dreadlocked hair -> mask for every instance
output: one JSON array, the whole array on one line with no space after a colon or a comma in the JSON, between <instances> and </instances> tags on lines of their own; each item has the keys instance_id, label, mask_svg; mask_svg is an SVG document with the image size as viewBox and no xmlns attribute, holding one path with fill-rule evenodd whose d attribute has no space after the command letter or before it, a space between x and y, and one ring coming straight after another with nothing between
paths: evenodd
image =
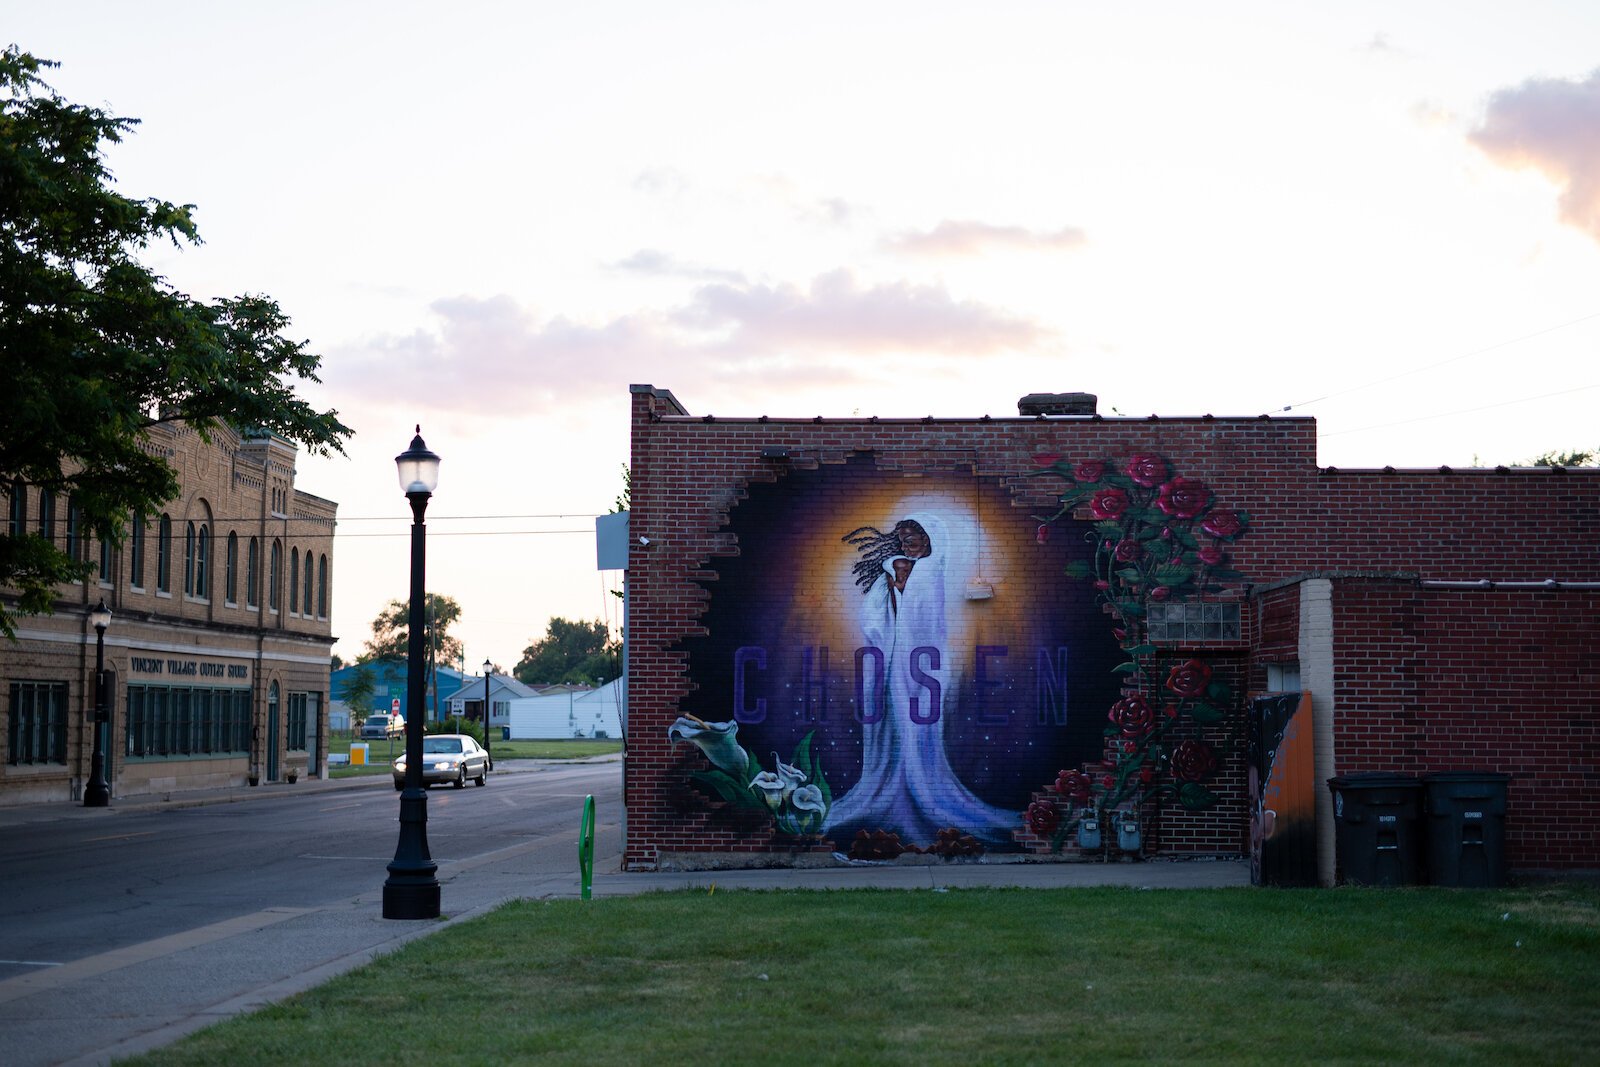
<instances>
[{"instance_id":1,"label":"dreadlocked hair","mask_svg":"<svg viewBox=\"0 0 1600 1067\"><path fill-rule=\"evenodd\" d=\"M855 583L862 588L863 593L867 593L884 574L883 566L888 560L903 554L901 543L901 533L910 528L921 530L921 525L913 520L900 520L888 534L872 526L859 527L840 539L855 546L861 555L853 565Z\"/></svg>"}]
</instances>

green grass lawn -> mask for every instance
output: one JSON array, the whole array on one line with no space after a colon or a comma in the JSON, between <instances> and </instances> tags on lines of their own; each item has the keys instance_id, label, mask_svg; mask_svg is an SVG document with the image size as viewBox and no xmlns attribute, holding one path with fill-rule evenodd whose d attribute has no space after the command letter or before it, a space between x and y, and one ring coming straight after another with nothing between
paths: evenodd
<instances>
[{"instance_id":1,"label":"green grass lawn","mask_svg":"<svg viewBox=\"0 0 1600 1067\"><path fill-rule=\"evenodd\" d=\"M491 751L495 761L519 759L580 759L622 751L622 741L618 739L587 740L579 739L533 741L521 740L509 741L491 740ZM367 741L369 763L364 766L332 766L329 777L340 778L374 774L389 774L392 761L404 752L403 739ZM352 737L332 737L329 746L329 754L348 755Z\"/></svg>"},{"instance_id":2,"label":"green grass lawn","mask_svg":"<svg viewBox=\"0 0 1600 1067\"><path fill-rule=\"evenodd\" d=\"M1514 890L1062 890L683 892L622 898L520 902L427 939L281 1004L200 1033L137 1062L160 1064L271 1062L434 1064L558 1063L565 1064L1084 1064L1107 1061L1593 1063L1600 1013L1600 888L1563 886Z\"/></svg>"}]
</instances>

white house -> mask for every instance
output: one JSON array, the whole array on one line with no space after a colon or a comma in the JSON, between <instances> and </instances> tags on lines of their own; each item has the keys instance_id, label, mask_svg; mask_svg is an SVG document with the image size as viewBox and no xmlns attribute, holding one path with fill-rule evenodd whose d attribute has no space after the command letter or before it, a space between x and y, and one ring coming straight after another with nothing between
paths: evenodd
<instances>
[{"instance_id":1,"label":"white house","mask_svg":"<svg viewBox=\"0 0 1600 1067\"><path fill-rule=\"evenodd\" d=\"M503 728L510 723L509 708L517 700L534 696L538 691L507 675L495 674L491 676L489 697L491 705L490 727ZM460 688L447 696L447 714L464 716L473 721L481 721L485 691L484 678L467 678ZM495 734L491 740L501 735Z\"/></svg>"},{"instance_id":2,"label":"white house","mask_svg":"<svg viewBox=\"0 0 1600 1067\"><path fill-rule=\"evenodd\" d=\"M510 739L619 738L623 736L621 714L622 685L619 678L595 689L555 692L511 701L509 709Z\"/></svg>"}]
</instances>

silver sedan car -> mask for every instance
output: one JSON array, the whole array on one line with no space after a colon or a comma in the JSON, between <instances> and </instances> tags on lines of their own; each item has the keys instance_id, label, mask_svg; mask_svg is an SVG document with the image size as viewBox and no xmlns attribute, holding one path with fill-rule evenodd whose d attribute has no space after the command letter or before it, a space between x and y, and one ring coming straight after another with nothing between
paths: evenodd
<instances>
[{"instance_id":1,"label":"silver sedan car","mask_svg":"<svg viewBox=\"0 0 1600 1067\"><path fill-rule=\"evenodd\" d=\"M491 764L488 755L475 739L468 735L458 734L433 734L423 737L422 781L424 786L448 782L461 789L469 778L478 786L484 786ZM394 788L398 790L404 789L407 764L403 754L393 762Z\"/></svg>"}]
</instances>

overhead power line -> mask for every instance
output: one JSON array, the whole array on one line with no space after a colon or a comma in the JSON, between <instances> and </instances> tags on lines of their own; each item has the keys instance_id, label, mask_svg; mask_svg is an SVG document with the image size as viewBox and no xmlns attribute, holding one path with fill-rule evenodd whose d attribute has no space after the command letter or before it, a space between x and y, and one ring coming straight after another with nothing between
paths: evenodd
<instances>
[{"instance_id":1,"label":"overhead power line","mask_svg":"<svg viewBox=\"0 0 1600 1067\"><path fill-rule=\"evenodd\" d=\"M1520 343L1586 322L1600 317L1600 311L1576 319L1474 350L1433 363L1403 371L1362 384L1353 386L1294 404L1286 405L1279 410L1285 412L1298 409L1319 402L1388 383L1410 375L1431 370L1472 357Z\"/></svg>"},{"instance_id":2,"label":"overhead power line","mask_svg":"<svg viewBox=\"0 0 1600 1067\"><path fill-rule=\"evenodd\" d=\"M1367 426L1318 434L1318 439L1346 434L1362 432L1487 410L1558 397L1600 388L1600 382L1570 389L1448 412L1438 413Z\"/></svg>"}]
</instances>

